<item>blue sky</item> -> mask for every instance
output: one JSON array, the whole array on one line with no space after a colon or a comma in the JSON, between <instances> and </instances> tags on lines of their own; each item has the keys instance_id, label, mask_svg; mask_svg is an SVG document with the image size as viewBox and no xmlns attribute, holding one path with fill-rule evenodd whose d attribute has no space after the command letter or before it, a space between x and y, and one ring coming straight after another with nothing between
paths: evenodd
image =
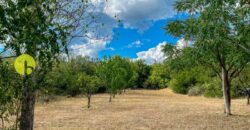
<instances>
[{"instance_id":1,"label":"blue sky","mask_svg":"<svg viewBox=\"0 0 250 130\"><path fill-rule=\"evenodd\" d=\"M167 43L175 44L176 42L181 43L180 38L175 38L168 34L163 28L169 21L177 19L183 19L187 17L185 14L178 14L174 9L173 5L176 0L108 0L108 2L105 0L90 0L89 3L91 5L90 8L85 11L86 15L91 14L95 16L95 21L93 25L90 25L91 27L86 34L82 34L89 36L84 38L78 39L74 39L69 43L70 54L74 56L80 55L81 56L87 56L95 58L102 58L105 56L109 56L118 55L136 60L140 59L145 60L146 63L151 64L155 62L162 62L166 57L161 51L163 45ZM87 24L93 19L84 19ZM3 47L0 43L0 52ZM117 20L121 20L123 22L117 22ZM97 26L99 25L105 25L103 26Z\"/></svg>"},{"instance_id":2,"label":"blue sky","mask_svg":"<svg viewBox=\"0 0 250 130\"><path fill-rule=\"evenodd\" d=\"M142 33L135 29L126 29L122 27L120 27L113 30L118 34L115 39L112 40L108 46L109 47L111 47L115 50L104 50L99 53L101 58L105 55L120 55L124 57L133 58L137 58L137 57L136 53L147 50L150 48L156 47L159 43L166 41L170 43L176 43L178 39L174 38L167 34L166 35L166 31L162 28L166 25L167 21L168 20L161 20L154 23L153 22L153 26L149 28L149 29Z\"/></svg>"},{"instance_id":3,"label":"blue sky","mask_svg":"<svg viewBox=\"0 0 250 130\"><path fill-rule=\"evenodd\" d=\"M178 14L174 9L173 5L176 0L109 0L106 3L105 0L91 0L92 5L96 9L91 10L97 19L97 24L105 23L103 27L99 27L94 31L90 30L89 36L94 38L87 38L83 40L73 40L71 48L73 55L78 55L94 57L102 58L105 56L119 55L123 57L127 57L133 59L141 59L146 61L146 63L151 64L154 62L161 62L165 59L165 55L161 51L163 45L167 43L172 43L174 44L180 40L180 38L175 38L168 34L163 28L169 21L177 19L183 19L187 17L185 14ZM122 22L118 24L117 19L121 20ZM96 36L101 37L99 40Z\"/></svg>"},{"instance_id":4,"label":"blue sky","mask_svg":"<svg viewBox=\"0 0 250 130\"><path fill-rule=\"evenodd\" d=\"M1 43L0 46L0 52L3 51L4 47Z\"/></svg>"}]
</instances>

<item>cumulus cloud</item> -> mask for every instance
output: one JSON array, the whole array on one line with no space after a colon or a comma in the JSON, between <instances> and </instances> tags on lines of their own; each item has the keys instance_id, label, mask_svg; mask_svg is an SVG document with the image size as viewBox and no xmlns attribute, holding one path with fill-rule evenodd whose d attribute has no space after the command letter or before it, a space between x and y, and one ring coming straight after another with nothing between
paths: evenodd
<instances>
[{"instance_id":1,"label":"cumulus cloud","mask_svg":"<svg viewBox=\"0 0 250 130\"><path fill-rule=\"evenodd\" d=\"M77 55L86 56L97 57L99 51L104 50L115 50L112 48L105 47L112 41L113 37L113 29L119 26L117 20L121 20L125 28L137 29L141 32L146 30L156 21L168 18L174 16L175 13L172 6L174 0L107 0L109 1L103 0L90 0L91 8L87 9L87 14L90 13L95 17L93 24L92 22L92 17L88 17L82 22L88 23L92 23L89 27L88 32L91 32L92 40L90 38L86 38L80 43L72 42L70 48L71 49L73 54ZM136 41L127 47L140 47L143 43L140 41ZM103 40L103 38L108 38L108 40Z\"/></svg>"},{"instance_id":2,"label":"cumulus cloud","mask_svg":"<svg viewBox=\"0 0 250 130\"><path fill-rule=\"evenodd\" d=\"M175 13L173 7L174 0L109 0L105 6L104 8L104 12L111 17L117 16L119 18L118 19L122 20L126 28L130 28L137 29L143 31L147 29L151 26L153 22L171 17L173 17Z\"/></svg>"},{"instance_id":3,"label":"cumulus cloud","mask_svg":"<svg viewBox=\"0 0 250 130\"><path fill-rule=\"evenodd\" d=\"M137 56L136 60L144 60L146 64L150 64L148 65L155 63L162 63L166 58L165 54L162 51L164 45L166 45L166 42L161 42L163 43L159 43L156 47L152 48L148 49L150 50L139 52L138 51Z\"/></svg>"},{"instance_id":4,"label":"cumulus cloud","mask_svg":"<svg viewBox=\"0 0 250 130\"><path fill-rule=\"evenodd\" d=\"M189 46L190 46L191 43L183 38L179 40L178 40L176 44L176 49L182 50L183 49Z\"/></svg>"},{"instance_id":5,"label":"cumulus cloud","mask_svg":"<svg viewBox=\"0 0 250 130\"><path fill-rule=\"evenodd\" d=\"M71 55L76 56L87 56L95 58L99 57L98 56L98 52L100 52L102 50L113 50L115 49L111 47L109 48L106 47L107 45L110 41L110 39L101 38L99 39L95 39L92 35L94 34L90 34L88 35L89 37L84 38L84 43L81 43L73 44L69 47L70 53Z\"/></svg>"}]
</instances>

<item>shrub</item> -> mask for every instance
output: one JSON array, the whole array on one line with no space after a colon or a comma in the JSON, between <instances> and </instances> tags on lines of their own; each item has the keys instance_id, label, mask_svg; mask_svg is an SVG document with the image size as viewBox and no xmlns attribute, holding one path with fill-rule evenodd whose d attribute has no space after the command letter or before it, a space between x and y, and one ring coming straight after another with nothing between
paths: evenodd
<instances>
[{"instance_id":1,"label":"shrub","mask_svg":"<svg viewBox=\"0 0 250 130\"><path fill-rule=\"evenodd\" d=\"M221 86L219 81L215 79L213 80L212 80L208 83L204 83L202 86L202 87L204 90L204 96L207 97L222 97L223 95Z\"/></svg>"},{"instance_id":2,"label":"shrub","mask_svg":"<svg viewBox=\"0 0 250 130\"><path fill-rule=\"evenodd\" d=\"M146 82L151 86L146 87L148 88L153 89L162 89L167 87L168 85L168 84L170 77L170 71L167 67L162 64L153 64L150 71L150 75L147 80Z\"/></svg>"},{"instance_id":3,"label":"shrub","mask_svg":"<svg viewBox=\"0 0 250 130\"><path fill-rule=\"evenodd\" d=\"M210 82L206 83L203 84L202 87L204 90L204 96L207 97L223 97L223 94L221 85L219 80L215 79L211 80ZM231 84L231 94L232 98L236 98L239 97L244 96L244 86L237 80L233 80L233 82Z\"/></svg>"},{"instance_id":4,"label":"shrub","mask_svg":"<svg viewBox=\"0 0 250 130\"><path fill-rule=\"evenodd\" d=\"M153 84L147 80L147 82L146 80L143 84L143 88L146 89L159 89L159 85L157 84Z\"/></svg>"},{"instance_id":5,"label":"shrub","mask_svg":"<svg viewBox=\"0 0 250 130\"><path fill-rule=\"evenodd\" d=\"M231 84L231 94L232 98L236 98L240 97L245 96L245 90L246 86L245 86L238 80L233 80Z\"/></svg>"},{"instance_id":6,"label":"shrub","mask_svg":"<svg viewBox=\"0 0 250 130\"><path fill-rule=\"evenodd\" d=\"M191 96L198 96L202 95L203 91L201 87L198 87L197 86L190 88L188 91L188 95Z\"/></svg>"},{"instance_id":7,"label":"shrub","mask_svg":"<svg viewBox=\"0 0 250 130\"><path fill-rule=\"evenodd\" d=\"M186 94L187 94L188 91L190 87L194 86L196 84L196 80L194 76L191 71L184 71L180 73L172 76L172 80L170 81L170 85L173 91L177 93Z\"/></svg>"},{"instance_id":8,"label":"shrub","mask_svg":"<svg viewBox=\"0 0 250 130\"><path fill-rule=\"evenodd\" d=\"M186 94L186 93L188 89L187 87L182 86L180 82L176 79L172 79L170 82L170 85L173 91L177 93Z\"/></svg>"}]
</instances>

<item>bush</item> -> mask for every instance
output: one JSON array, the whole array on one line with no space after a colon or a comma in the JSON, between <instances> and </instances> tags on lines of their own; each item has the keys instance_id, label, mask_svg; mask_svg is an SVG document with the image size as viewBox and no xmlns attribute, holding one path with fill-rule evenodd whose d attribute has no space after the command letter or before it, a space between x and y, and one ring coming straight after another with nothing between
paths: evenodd
<instances>
[{"instance_id":1,"label":"bush","mask_svg":"<svg viewBox=\"0 0 250 130\"><path fill-rule=\"evenodd\" d=\"M204 83L202 86L202 87L204 90L204 96L207 97L223 97L223 94L222 89L220 83L221 82L215 79L213 80L212 80L208 83Z\"/></svg>"},{"instance_id":2,"label":"bush","mask_svg":"<svg viewBox=\"0 0 250 130\"><path fill-rule=\"evenodd\" d=\"M196 80L194 76L191 71L184 71L176 75L174 75L172 76L172 80L170 81L170 85L173 91L177 93L186 94L187 94L188 91L190 87L194 86L196 84Z\"/></svg>"},{"instance_id":3,"label":"bush","mask_svg":"<svg viewBox=\"0 0 250 130\"><path fill-rule=\"evenodd\" d=\"M238 79L237 80L233 80L231 84L231 94L232 98L236 98L240 97L245 96L245 89L246 85L245 87L242 83L240 83Z\"/></svg>"},{"instance_id":4,"label":"bush","mask_svg":"<svg viewBox=\"0 0 250 130\"><path fill-rule=\"evenodd\" d=\"M223 97L223 93L221 85L221 82L217 79L212 79L214 80L209 81L211 82L205 83L202 85L202 89L204 89L204 96L207 97ZM233 80L233 82L231 84L231 96L232 98L236 98L239 97L244 96L244 86L237 80Z\"/></svg>"},{"instance_id":5,"label":"bush","mask_svg":"<svg viewBox=\"0 0 250 130\"><path fill-rule=\"evenodd\" d=\"M170 81L170 85L173 91L176 93L186 94L188 90L188 88L181 85L181 84L177 79L173 79Z\"/></svg>"},{"instance_id":6,"label":"bush","mask_svg":"<svg viewBox=\"0 0 250 130\"><path fill-rule=\"evenodd\" d=\"M151 89L162 89L167 87L168 85L168 84L170 77L170 71L167 67L162 64L153 64L151 68L150 75L148 78L146 82L147 82L149 86L145 87L148 89L150 88Z\"/></svg>"},{"instance_id":7,"label":"bush","mask_svg":"<svg viewBox=\"0 0 250 130\"><path fill-rule=\"evenodd\" d=\"M143 88L146 89L159 89L160 88L158 84L152 84L151 82L147 81L146 80L143 84Z\"/></svg>"},{"instance_id":8,"label":"bush","mask_svg":"<svg viewBox=\"0 0 250 130\"><path fill-rule=\"evenodd\" d=\"M203 91L201 87L196 87L198 86L194 87L193 87L189 89L188 94L190 96L201 96L203 92Z\"/></svg>"}]
</instances>

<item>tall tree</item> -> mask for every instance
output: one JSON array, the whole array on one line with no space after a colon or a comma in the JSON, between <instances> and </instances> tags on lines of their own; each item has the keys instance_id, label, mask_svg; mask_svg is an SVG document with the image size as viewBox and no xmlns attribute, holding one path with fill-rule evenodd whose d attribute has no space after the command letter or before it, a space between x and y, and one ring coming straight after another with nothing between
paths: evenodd
<instances>
[{"instance_id":1,"label":"tall tree","mask_svg":"<svg viewBox=\"0 0 250 130\"><path fill-rule=\"evenodd\" d=\"M67 45L73 38L93 38L88 35L91 30L91 33L103 23L96 23L95 13L92 13L94 4L87 0L0 0L0 44L4 46L4 50L1 50L0 55L7 51L8 56L3 58L16 57L23 53L26 53L34 57L39 64L37 68L31 76L25 76L25 83L23 91L23 105L21 119L20 129L28 130L33 129L34 107L34 91L42 85L45 75L61 52L68 53Z\"/></svg>"},{"instance_id":2,"label":"tall tree","mask_svg":"<svg viewBox=\"0 0 250 130\"><path fill-rule=\"evenodd\" d=\"M42 86L43 79L47 71L52 65L53 61L55 60L62 50L66 48L67 35L65 27L54 21L54 17L53 11L56 7L56 3L52 0L53 1L41 0L3 0L0 4L0 42L4 44L6 49L10 49L14 54L14 56L18 56L24 53L28 54L35 58L38 64L38 66L34 71L32 75L23 77L24 82L23 84L21 101L22 101L21 113L20 122L20 130L32 130L33 128L34 113L35 95L35 90Z\"/></svg>"},{"instance_id":3,"label":"tall tree","mask_svg":"<svg viewBox=\"0 0 250 130\"><path fill-rule=\"evenodd\" d=\"M220 77L223 91L224 101L225 107L224 111L227 115L231 115L231 94L230 96L231 81L240 74L240 73L250 60L249 54L243 49L238 45L244 43L249 43L245 41L246 37L239 38L237 31L242 29L237 25L240 23L244 23L249 25L249 10L245 10L246 13L238 12L238 5L243 6L249 6L249 2L242 0L239 1L235 0L214 1L198 0L186 0L182 1L176 1L175 8L180 12L189 12L190 17L184 20L178 20L171 22L167 25L166 30L171 34L178 37L184 37L189 40L193 41L193 46L192 48L197 60L202 64L213 69L218 75ZM248 22L244 21L247 19L240 19L243 17L247 17ZM246 33L244 30L240 33Z\"/></svg>"}]
</instances>

